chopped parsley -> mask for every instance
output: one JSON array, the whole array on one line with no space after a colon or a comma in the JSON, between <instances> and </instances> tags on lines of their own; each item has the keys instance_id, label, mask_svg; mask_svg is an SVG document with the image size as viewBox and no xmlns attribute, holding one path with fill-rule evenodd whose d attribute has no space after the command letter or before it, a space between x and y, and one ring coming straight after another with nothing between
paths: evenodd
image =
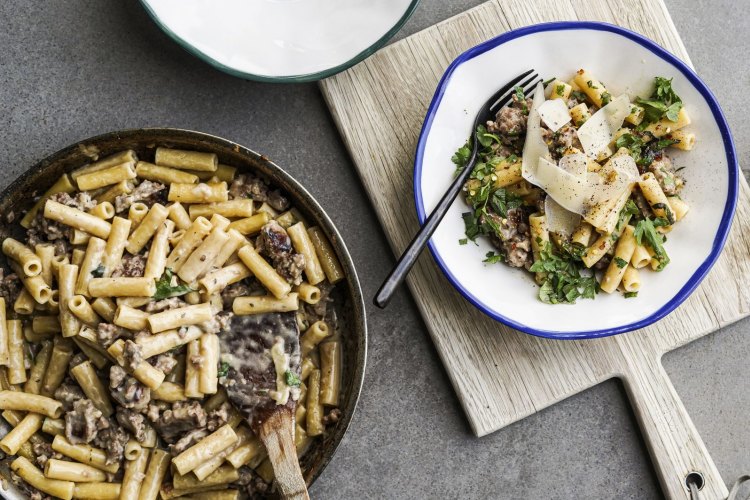
<instances>
[{"instance_id":1,"label":"chopped parsley","mask_svg":"<svg viewBox=\"0 0 750 500\"><path fill-rule=\"evenodd\" d=\"M589 80L586 82L588 87L594 89L598 89L598 87L594 85L592 80Z\"/></svg>"},{"instance_id":2,"label":"chopped parsley","mask_svg":"<svg viewBox=\"0 0 750 500\"><path fill-rule=\"evenodd\" d=\"M567 258L555 254L551 243L547 242L540 252L540 258L531 266L530 271L544 273L544 281L539 291L539 297L543 302L551 304L566 303L575 303L578 298L594 298L598 290L598 285L594 276L581 276L579 265L571 258Z\"/></svg>"},{"instance_id":3,"label":"chopped parsley","mask_svg":"<svg viewBox=\"0 0 750 500\"><path fill-rule=\"evenodd\" d=\"M637 297L638 293L637 291L632 291L634 292L625 292L624 295L625 298L633 298Z\"/></svg>"},{"instance_id":4,"label":"chopped parsley","mask_svg":"<svg viewBox=\"0 0 750 500\"><path fill-rule=\"evenodd\" d=\"M300 378L294 373L290 370L286 370L284 374L285 380L286 385L293 387L299 387L301 383Z\"/></svg>"},{"instance_id":5,"label":"chopped parsley","mask_svg":"<svg viewBox=\"0 0 750 500\"><path fill-rule=\"evenodd\" d=\"M557 85L555 89L555 93L559 96L563 96L564 95L565 85L563 84L559 84L561 85Z\"/></svg>"},{"instance_id":6,"label":"chopped parsley","mask_svg":"<svg viewBox=\"0 0 750 500\"><path fill-rule=\"evenodd\" d=\"M648 142L644 142L643 138L639 135L631 133L625 133L616 140L615 144L618 149L624 147L628 149L636 164L643 167L647 167L651 165L658 154L666 148L680 141L671 139L666 139L652 140Z\"/></svg>"},{"instance_id":7,"label":"chopped parsley","mask_svg":"<svg viewBox=\"0 0 750 500\"><path fill-rule=\"evenodd\" d=\"M218 370L218 377L226 377L228 373L230 366L228 362L224 361L220 363Z\"/></svg>"},{"instance_id":8,"label":"chopped parsley","mask_svg":"<svg viewBox=\"0 0 750 500\"><path fill-rule=\"evenodd\" d=\"M466 245L468 243L468 239L466 238L461 238L463 239L459 239L459 245Z\"/></svg>"},{"instance_id":9,"label":"chopped parsley","mask_svg":"<svg viewBox=\"0 0 750 500\"><path fill-rule=\"evenodd\" d=\"M611 95L610 93L605 91L601 94L601 98L602 106L604 106L610 103L611 101Z\"/></svg>"},{"instance_id":10,"label":"chopped parsley","mask_svg":"<svg viewBox=\"0 0 750 500\"><path fill-rule=\"evenodd\" d=\"M164 273L160 279L156 281L156 291L153 297L156 300L162 300L167 298L181 296L193 291L195 290L185 284L172 285L174 275L171 268L166 268Z\"/></svg>"},{"instance_id":11,"label":"chopped parsley","mask_svg":"<svg viewBox=\"0 0 750 500\"><path fill-rule=\"evenodd\" d=\"M517 85L514 89L516 99L521 103L522 103L522 111L524 114L528 114L528 108L526 102L525 95L522 87L518 86Z\"/></svg>"},{"instance_id":12,"label":"chopped parsley","mask_svg":"<svg viewBox=\"0 0 750 500\"><path fill-rule=\"evenodd\" d=\"M586 94L582 92L577 90L573 90L570 95L571 97L575 99L581 103L585 102L587 98Z\"/></svg>"},{"instance_id":13,"label":"chopped parsley","mask_svg":"<svg viewBox=\"0 0 750 500\"><path fill-rule=\"evenodd\" d=\"M458 149L451 159L453 163L457 165L455 174L458 175L463 169L469 161L471 156L471 146L468 140L465 145Z\"/></svg>"},{"instance_id":14,"label":"chopped parsley","mask_svg":"<svg viewBox=\"0 0 750 500\"><path fill-rule=\"evenodd\" d=\"M478 142L485 148L487 148L491 146L493 142L501 143L500 137L487 131L485 125L479 125L477 128L476 134Z\"/></svg>"},{"instance_id":15,"label":"chopped parsley","mask_svg":"<svg viewBox=\"0 0 750 500\"><path fill-rule=\"evenodd\" d=\"M643 131L649 124L654 123L664 118L670 121L677 121L678 115L682 107L682 103L681 99L674 91L671 84L672 80L661 77L655 77L655 87L649 99L637 98L636 103L644 108L644 121L637 127Z\"/></svg>"},{"instance_id":16,"label":"chopped parsley","mask_svg":"<svg viewBox=\"0 0 750 500\"><path fill-rule=\"evenodd\" d=\"M664 238L656 229L656 227L664 226L668 226L669 222L663 218L650 219L646 218L638 222L635 229L634 234L636 241L639 245L643 244L644 240L647 245L651 247L654 252L654 257L658 260L659 264L656 270L661 271L670 261L670 260L663 246Z\"/></svg>"},{"instance_id":17,"label":"chopped parsley","mask_svg":"<svg viewBox=\"0 0 750 500\"><path fill-rule=\"evenodd\" d=\"M105 271L105 267L103 264L99 264L95 269L91 271L91 275L95 278L99 278L103 277Z\"/></svg>"},{"instance_id":18,"label":"chopped parsley","mask_svg":"<svg viewBox=\"0 0 750 500\"><path fill-rule=\"evenodd\" d=\"M623 259L619 257L615 257L614 261L617 266L617 267L621 269L626 267L628 263Z\"/></svg>"},{"instance_id":19,"label":"chopped parsley","mask_svg":"<svg viewBox=\"0 0 750 500\"><path fill-rule=\"evenodd\" d=\"M499 254L497 254L493 251L488 251L483 262L491 264L498 263L503 261L503 255Z\"/></svg>"}]
</instances>

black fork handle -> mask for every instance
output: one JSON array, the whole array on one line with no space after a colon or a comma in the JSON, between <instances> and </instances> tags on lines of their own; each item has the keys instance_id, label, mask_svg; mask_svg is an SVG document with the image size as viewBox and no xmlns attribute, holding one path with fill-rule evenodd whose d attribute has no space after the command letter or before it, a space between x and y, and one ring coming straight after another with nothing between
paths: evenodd
<instances>
[{"instance_id":1,"label":"black fork handle","mask_svg":"<svg viewBox=\"0 0 750 500\"><path fill-rule=\"evenodd\" d=\"M424 224L414 237L378 291L373 301L378 308L385 308L406 277L424 248L472 172L477 156L477 140L473 141L472 155L468 163L454 180L449 189L443 196Z\"/></svg>"}]
</instances>

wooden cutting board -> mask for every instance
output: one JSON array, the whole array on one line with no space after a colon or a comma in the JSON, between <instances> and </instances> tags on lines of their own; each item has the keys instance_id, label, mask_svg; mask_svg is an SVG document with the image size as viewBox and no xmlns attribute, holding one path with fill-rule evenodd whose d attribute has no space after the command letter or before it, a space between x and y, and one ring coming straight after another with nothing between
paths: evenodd
<instances>
[{"instance_id":1,"label":"wooden cutting board","mask_svg":"<svg viewBox=\"0 0 750 500\"><path fill-rule=\"evenodd\" d=\"M750 236L750 189L741 174L740 198L733 227L724 252L704 282L681 307L660 322L642 330L603 339L579 341L556 341L525 335L489 319L463 299L446 280L428 252L424 252L410 276L408 283L474 432L481 437L614 376L622 379L646 440L665 494L674 499L690 498L684 479L690 472L699 472L706 478L701 499L724 499L728 491L661 363L661 355L750 314ZM400 253L418 228L413 199L412 174L415 148L423 119L441 74L455 57L468 48L508 30L540 22L563 20L596 20L617 24L646 35L690 64L688 56L662 0L551 0L546 2L523 0L493 0L387 47L351 69L321 82L321 89L395 253Z\"/></svg>"}]
</instances>

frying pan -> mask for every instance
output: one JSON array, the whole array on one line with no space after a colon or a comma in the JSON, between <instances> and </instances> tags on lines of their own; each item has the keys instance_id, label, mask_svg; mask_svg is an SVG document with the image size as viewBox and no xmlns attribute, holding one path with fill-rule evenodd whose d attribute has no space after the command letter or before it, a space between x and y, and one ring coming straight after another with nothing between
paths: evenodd
<instances>
[{"instance_id":1,"label":"frying pan","mask_svg":"<svg viewBox=\"0 0 750 500\"><path fill-rule=\"evenodd\" d=\"M360 286L351 257L340 235L322 208L304 188L280 167L264 156L231 141L204 133L170 128L148 128L112 132L80 141L49 156L32 167L11 183L0 195L0 235L3 239L12 234L23 234L18 222L32 204L35 197L42 194L63 174L92 161L126 149L133 149L140 157L152 159L156 146L216 153L220 163L236 167L239 172L248 172L266 179L272 185L285 191L293 205L300 210L307 220L321 228L331 243L345 272L346 279L337 284L332 295L342 334L343 358L341 409L342 416L338 423L331 427L323 439L314 442L301 459L300 464L308 487L317 479L332 458L352 419L362 386L366 361L367 333L364 305ZM25 498L13 489L0 495L13 500Z\"/></svg>"}]
</instances>

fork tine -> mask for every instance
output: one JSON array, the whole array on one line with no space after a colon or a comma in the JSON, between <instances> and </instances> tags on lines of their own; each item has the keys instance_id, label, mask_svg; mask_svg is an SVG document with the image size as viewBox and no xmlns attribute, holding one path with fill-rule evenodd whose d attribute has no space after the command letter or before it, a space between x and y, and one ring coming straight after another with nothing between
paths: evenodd
<instances>
[{"instance_id":1,"label":"fork tine","mask_svg":"<svg viewBox=\"0 0 750 500\"><path fill-rule=\"evenodd\" d=\"M535 74L523 82L513 87L520 87L524 88L524 95L528 95L533 89L541 79ZM511 93L506 94L495 101L489 108L491 112L495 112L498 109L506 105L512 99L513 92L509 92ZM525 87L533 81L534 82L530 87ZM540 80L534 81L537 77Z\"/></svg>"},{"instance_id":2,"label":"fork tine","mask_svg":"<svg viewBox=\"0 0 750 500\"><path fill-rule=\"evenodd\" d=\"M495 102L504 95L514 88L521 81L525 78L533 73L531 78L535 78L537 76L534 70L531 69L519 75L497 91L495 93L487 102Z\"/></svg>"}]
</instances>

